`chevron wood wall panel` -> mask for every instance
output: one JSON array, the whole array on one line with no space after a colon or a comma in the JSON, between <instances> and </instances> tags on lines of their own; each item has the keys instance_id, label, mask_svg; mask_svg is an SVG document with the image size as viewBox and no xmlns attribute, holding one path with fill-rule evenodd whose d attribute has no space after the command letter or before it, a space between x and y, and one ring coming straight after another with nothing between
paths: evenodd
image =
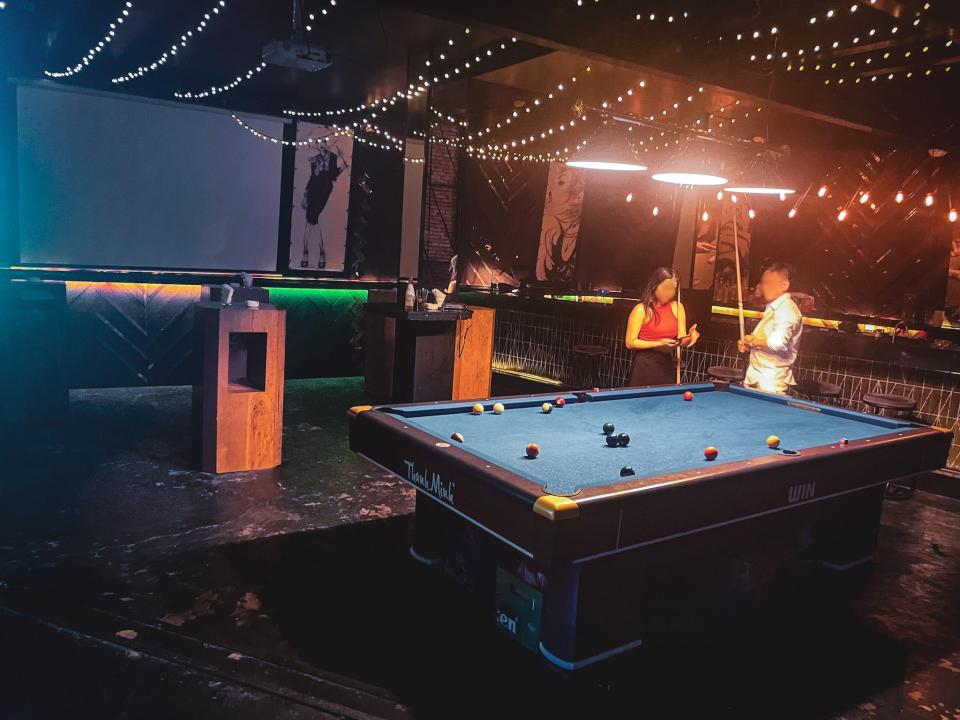
<instances>
[{"instance_id":1,"label":"chevron wood wall panel","mask_svg":"<svg viewBox=\"0 0 960 720\"><path fill-rule=\"evenodd\" d=\"M128 283L101 283L67 282L68 324L68 378L71 387L94 387L191 384L194 372L193 306L200 294L199 286Z\"/></svg>"}]
</instances>

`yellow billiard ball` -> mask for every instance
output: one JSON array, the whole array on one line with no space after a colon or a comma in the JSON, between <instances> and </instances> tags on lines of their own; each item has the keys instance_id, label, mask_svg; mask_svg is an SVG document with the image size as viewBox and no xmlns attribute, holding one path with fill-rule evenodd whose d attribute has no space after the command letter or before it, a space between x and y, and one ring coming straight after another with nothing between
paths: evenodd
<instances>
[{"instance_id":1,"label":"yellow billiard ball","mask_svg":"<svg viewBox=\"0 0 960 720\"><path fill-rule=\"evenodd\" d=\"M552 411L553 407L552 403L546 402L542 404L541 409L544 414L548 414Z\"/></svg>"},{"instance_id":2,"label":"yellow billiard ball","mask_svg":"<svg viewBox=\"0 0 960 720\"><path fill-rule=\"evenodd\" d=\"M766 442L769 448L774 449L779 448L781 441L779 437L775 435L772 435L767 438Z\"/></svg>"},{"instance_id":3,"label":"yellow billiard ball","mask_svg":"<svg viewBox=\"0 0 960 720\"><path fill-rule=\"evenodd\" d=\"M498 402L493 405L493 412L496 414L501 414L504 412L505 408L503 404Z\"/></svg>"},{"instance_id":4,"label":"yellow billiard ball","mask_svg":"<svg viewBox=\"0 0 960 720\"><path fill-rule=\"evenodd\" d=\"M475 403L472 407L472 414L479 415L483 413L484 409L483 405L479 403Z\"/></svg>"}]
</instances>

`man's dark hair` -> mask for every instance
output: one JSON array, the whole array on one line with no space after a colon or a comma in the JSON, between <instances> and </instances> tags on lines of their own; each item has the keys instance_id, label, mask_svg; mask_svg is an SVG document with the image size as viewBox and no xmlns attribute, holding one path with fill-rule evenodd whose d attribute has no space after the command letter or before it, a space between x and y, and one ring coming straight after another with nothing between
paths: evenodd
<instances>
[{"instance_id":1,"label":"man's dark hair","mask_svg":"<svg viewBox=\"0 0 960 720\"><path fill-rule=\"evenodd\" d=\"M771 271L783 275L792 285L796 274L795 269L791 264L779 261L772 261L765 266L764 271Z\"/></svg>"}]
</instances>

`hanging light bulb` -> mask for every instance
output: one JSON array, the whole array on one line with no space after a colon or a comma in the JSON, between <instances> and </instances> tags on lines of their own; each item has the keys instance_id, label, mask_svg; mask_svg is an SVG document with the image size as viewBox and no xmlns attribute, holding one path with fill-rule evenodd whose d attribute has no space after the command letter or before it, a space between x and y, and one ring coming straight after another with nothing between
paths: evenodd
<instances>
[{"instance_id":1,"label":"hanging light bulb","mask_svg":"<svg viewBox=\"0 0 960 720\"><path fill-rule=\"evenodd\" d=\"M725 187L725 191L729 193L735 193L762 195L778 195L783 199L788 194L792 194L796 191L787 185L782 178L779 165L779 155L769 151L762 151L755 154L730 186Z\"/></svg>"},{"instance_id":2,"label":"hanging light bulb","mask_svg":"<svg viewBox=\"0 0 960 720\"><path fill-rule=\"evenodd\" d=\"M895 198L895 202L899 204L903 202L905 196L902 190L901 190L896 193Z\"/></svg>"},{"instance_id":3,"label":"hanging light bulb","mask_svg":"<svg viewBox=\"0 0 960 720\"><path fill-rule=\"evenodd\" d=\"M706 211L704 211L701 216L701 218L703 222L707 222L709 219L709 213Z\"/></svg>"},{"instance_id":4,"label":"hanging light bulb","mask_svg":"<svg viewBox=\"0 0 960 720\"><path fill-rule=\"evenodd\" d=\"M819 189L817 193L818 197L822 198L826 196L827 191L827 187L828 186L824 185L819 188Z\"/></svg>"},{"instance_id":5,"label":"hanging light bulb","mask_svg":"<svg viewBox=\"0 0 960 720\"><path fill-rule=\"evenodd\" d=\"M753 220L756 216L755 212L751 207L748 211L748 217Z\"/></svg>"},{"instance_id":6,"label":"hanging light bulb","mask_svg":"<svg viewBox=\"0 0 960 720\"><path fill-rule=\"evenodd\" d=\"M716 199L718 200L722 200L723 195L723 191L718 191L716 195Z\"/></svg>"},{"instance_id":7,"label":"hanging light bulb","mask_svg":"<svg viewBox=\"0 0 960 720\"><path fill-rule=\"evenodd\" d=\"M953 223L957 221L958 217L958 213L956 209L951 209L949 213L948 214L948 218L951 223Z\"/></svg>"},{"instance_id":8,"label":"hanging light bulb","mask_svg":"<svg viewBox=\"0 0 960 720\"><path fill-rule=\"evenodd\" d=\"M735 194L733 194L729 197L731 197L731 202L734 204L738 203L737 202L737 195Z\"/></svg>"},{"instance_id":9,"label":"hanging light bulb","mask_svg":"<svg viewBox=\"0 0 960 720\"><path fill-rule=\"evenodd\" d=\"M650 176L655 181L676 185L697 186L724 185L728 182L727 178L718 174L717 163L709 156L703 143L692 140L688 140L681 148L665 161L659 172Z\"/></svg>"},{"instance_id":10,"label":"hanging light bulb","mask_svg":"<svg viewBox=\"0 0 960 720\"><path fill-rule=\"evenodd\" d=\"M842 222L846 219L847 215L847 211L846 209L842 209L837 216L837 220L841 222Z\"/></svg>"},{"instance_id":11,"label":"hanging light bulb","mask_svg":"<svg viewBox=\"0 0 960 720\"><path fill-rule=\"evenodd\" d=\"M865 204L869 201L870 197L869 192L865 192L860 195L859 200L860 204Z\"/></svg>"},{"instance_id":12,"label":"hanging light bulb","mask_svg":"<svg viewBox=\"0 0 960 720\"><path fill-rule=\"evenodd\" d=\"M933 195L928 193L925 197L924 202L925 206L927 207L931 207L934 203L934 199Z\"/></svg>"},{"instance_id":13,"label":"hanging light bulb","mask_svg":"<svg viewBox=\"0 0 960 720\"><path fill-rule=\"evenodd\" d=\"M628 203L632 202L633 198L633 193L631 192L626 195L625 199Z\"/></svg>"},{"instance_id":14,"label":"hanging light bulb","mask_svg":"<svg viewBox=\"0 0 960 720\"><path fill-rule=\"evenodd\" d=\"M658 216L659 212L659 208L656 206L654 206L652 210L652 213L654 217Z\"/></svg>"},{"instance_id":15,"label":"hanging light bulb","mask_svg":"<svg viewBox=\"0 0 960 720\"><path fill-rule=\"evenodd\" d=\"M789 219L793 219L797 214L797 209L792 207L788 213L788 217Z\"/></svg>"}]
</instances>

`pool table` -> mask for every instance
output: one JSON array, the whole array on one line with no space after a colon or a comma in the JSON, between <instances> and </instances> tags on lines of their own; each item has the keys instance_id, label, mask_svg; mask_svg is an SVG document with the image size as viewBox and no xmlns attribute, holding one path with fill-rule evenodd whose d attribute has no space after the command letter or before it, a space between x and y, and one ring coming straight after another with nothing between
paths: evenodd
<instances>
[{"instance_id":1,"label":"pool table","mask_svg":"<svg viewBox=\"0 0 960 720\"><path fill-rule=\"evenodd\" d=\"M482 414L473 413L473 402L441 402L350 409L350 448L407 481L418 492L412 555L423 563L439 565L487 601L494 623L562 669L575 670L639 646L652 631L668 628L685 609L696 615L730 593L749 592L787 569L818 567L817 572L841 572L869 561L876 550L885 483L944 466L952 435L946 430L728 385L708 383L485 399ZM631 436L627 446L609 447L603 428L607 422ZM526 447L531 441L540 447L539 456L527 458ZM715 460L704 457L708 445L719 450ZM771 434L780 437L779 448L767 446ZM492 412L494 401L504 405L501 413Z\"/></svg>"}]
</instances>

